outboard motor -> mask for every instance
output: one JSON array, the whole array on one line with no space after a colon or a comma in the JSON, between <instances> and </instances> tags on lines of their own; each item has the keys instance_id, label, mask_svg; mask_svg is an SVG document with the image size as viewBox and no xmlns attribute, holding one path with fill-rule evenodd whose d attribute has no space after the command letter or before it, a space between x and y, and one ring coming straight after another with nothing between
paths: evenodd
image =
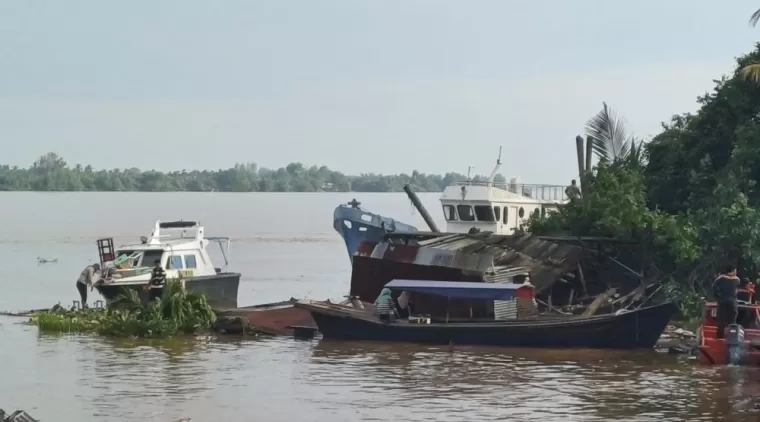
<instances>
[{"instance_id":1,"label":"outboard motor","mask_svg":"<svg viewBox=\"0 0 760 422\"><path fill-rule=\"evenodd\" d=\"M738 324L732 324L727 327L725 340L728 365L740 365L743 359L744 353L744 330L742 326Z\"/></svg>"}]
</instances>

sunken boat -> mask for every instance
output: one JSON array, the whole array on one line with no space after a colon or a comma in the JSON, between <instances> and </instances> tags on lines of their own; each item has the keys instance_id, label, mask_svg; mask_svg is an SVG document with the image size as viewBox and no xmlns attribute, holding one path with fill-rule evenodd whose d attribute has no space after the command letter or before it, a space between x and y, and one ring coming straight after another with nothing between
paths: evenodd
<instances>
[{"instance_id":1,"label":"sunken boat","mask_svg":"<svg viewBox=\"0 0 760 422\"><path fill-rule=\"evenodd\" d=\"M438 318L425 315L412 316L407 319L381 320L369 306L359 310L355 307L326 303L298 302L294 305L310 312L325 339L424 343L431 344L478 345L512 347L630 349L653 348L669 321L678 311L677 303L670 302L604 315L576 316L540 315L534 303L534 288L530 284L459 282L428 280L394 280L384 286L392 290L410 292L413 301L422 295L437 296L449 300L454 299L491 302L498 311L494 318Z\"/></svg>"},{"instance_id":2,"label":"sunken boat","mask_svg":"<svg viewBox=\"0 0 760 422\"><path fill-rule=\"evenodd\" d=\"M114 248L113 238L104 238L97 241L98 249L103 275L102 279L96 283L95 287L108 303L115 300L125 288L137 291L143 301L149 300L149 294L144 288L150 280L151 270L157 259L165 272L168 280L174 279L180 282L186 291L205 295L210 305L217 309L226 309L237 308L238 290L241 274L225 271L228 265L230 241L229 237L206 237L204 227L197 222L189 221L176 221L166 222L156 221L153 229L149 236L142 238L140 243L128 244ZM218 243L224 262L223 267L215 267L208 250L210 243Z\"/></svg>"}]
</instances>

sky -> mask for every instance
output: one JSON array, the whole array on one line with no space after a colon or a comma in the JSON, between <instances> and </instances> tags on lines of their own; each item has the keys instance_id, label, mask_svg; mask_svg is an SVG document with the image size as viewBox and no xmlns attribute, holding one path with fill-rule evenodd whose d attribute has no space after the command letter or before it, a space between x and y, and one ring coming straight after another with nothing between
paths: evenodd
<instances>
[{"instance_id":1,"label":"sky","mask_svg":"<svg viewBox=\"0 0 760 422\"><path fill-rule=\"evenodd\" d=\"M596 0L268 0L201 1L197 0L65 1L0 1L0 163L27 167L43 153L56 152L70 163L92 164L96 168L138 168L163 170L228 168L238 162L255 162L264 167L280 167L292 162L326 166L346 173L461 172L491 173L500 145L503 149L501 174L529 183L563 183L577 174L574 140L586 123L606 103L627 120L629 132L644 139L655 135L672 115L697 110L696 98L713 88L713 80L732 71L735 58L750 51L760 38L760 28L750 28L747 20L760 1L650 0L627 2Z\"/></svg>"}]
</instances>

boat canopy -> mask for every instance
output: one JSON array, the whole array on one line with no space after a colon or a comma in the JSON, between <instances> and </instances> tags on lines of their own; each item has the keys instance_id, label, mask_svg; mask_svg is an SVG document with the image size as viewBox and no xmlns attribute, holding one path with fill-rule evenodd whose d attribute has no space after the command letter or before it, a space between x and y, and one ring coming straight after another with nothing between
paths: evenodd
<instances>
[{"instance_id":1,"label":"boat canopy","mask_svg":"<svg viewBox=\"0 0 760 422\"><path fill-rule=\"evenodd\" d=\"M514 298L517 289L530 287L522 284L504 283L466 282L420 280L394 279L384 286L393 290L401 290L450 298L490 300L510 300Z\"/></svg>"}]
</instances>

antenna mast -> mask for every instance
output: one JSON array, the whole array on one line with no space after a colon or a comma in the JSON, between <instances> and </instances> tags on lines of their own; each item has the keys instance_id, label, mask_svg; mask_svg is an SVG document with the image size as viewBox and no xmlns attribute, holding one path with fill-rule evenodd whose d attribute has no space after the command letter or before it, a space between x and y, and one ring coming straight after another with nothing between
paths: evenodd
<instances>
[{"instance_id":1,"label":"antenna mast","mask_svg":"<svg viewBox=\"0 0 760 422\"><path fill-rule=\"evenodd\" d=\"M493 181L495 176L500 168L502 163L501 160L502 151L502 147L500 145L499 150L499 152L495 167L489 177L488 181L488 185L491 186L493 185Z\"/></svg>"}]
</instances>

